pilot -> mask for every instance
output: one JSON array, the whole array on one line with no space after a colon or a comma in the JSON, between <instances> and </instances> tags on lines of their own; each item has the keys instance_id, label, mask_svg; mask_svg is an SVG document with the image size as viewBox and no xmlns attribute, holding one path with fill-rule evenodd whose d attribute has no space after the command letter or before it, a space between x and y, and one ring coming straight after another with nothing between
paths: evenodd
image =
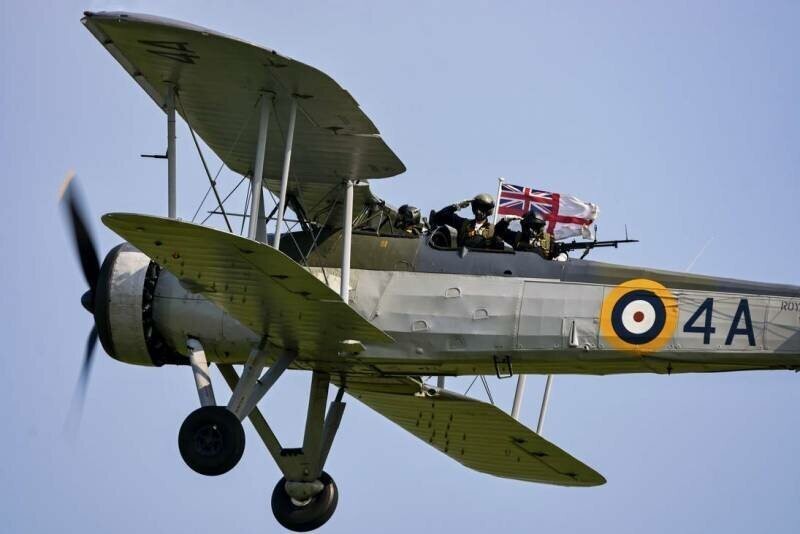
<instances>
[{"instance_id":1,"label":"pilot","mask_svg":"<svg viewBox=\"0 0 800 534\"><path fill-rule=\"evenodd\" d=\"M504 219L499 222L496 227L496 232L502 239L516 250L521 251L530 251L535 252L544 258L549 260L554 258L557 254L557 247L553 235L547 232L545 228L546 224L544 220L540 219L534 210L532 210L520 220L521 231L517 232L508 228L510 221L509 219Z\"/></svg>"},{"instance_id":2,"label":"pilot","mask_svg":"<svg viewBox=\"0 0 800 534\"><path fill-rule=\"evenodd\" d=\"M432 215L431 225L449 225L457 230L457 243L458 247L493 249L503 249L502 240L495 234L494 225L489 222L488 218L492 214L495 205L493 197L486 193L480 193L470 200L464 200L446 207ZM470 219L463 218L456 214L457 211L471 205L474 218Z\"/></svg>"},{"instance_id":3,"label":"pilot","mask_svg":"<svg viewBox=\"0 0 800 534\"><path fill-rule=\"evenodd\" d=\"M420 210L416 207L404 203L398 210L394 226L402 232L411 236L418 236L422 234L422 229L423 229Z\"/></svg>"}]
</instances>

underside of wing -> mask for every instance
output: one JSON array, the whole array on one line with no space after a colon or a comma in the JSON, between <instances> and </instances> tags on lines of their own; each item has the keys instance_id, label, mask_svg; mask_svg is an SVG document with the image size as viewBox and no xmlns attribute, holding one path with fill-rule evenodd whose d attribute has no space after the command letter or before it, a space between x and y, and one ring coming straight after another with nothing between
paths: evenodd
<instances>
[{"instance_id":1,"label":"underside of wing","mask_svg":"<svg viewBox=\"0 0 800 534\"><path fill-rule=\"evenodd\" d=\"M292 208L301 210L309 222L335 227L341 226L342 181L346 179L361 180L394 176L405 171L404 165L384 141L373 123L350 94L328 75L317 69L268 49L201 27L161 17L123 12L87 13L82 20L87 28L157 104L165 110L170 87L174 87L178 96L176 110L230 169L242 175L252 175L258 135L258 104L261 98L270 98L270 116L267 133L267 149L263 175L265 187L278 194L292 101L298 104L288 188ZM372 195L367 184L363 182L356 192L354 218L361 212L373 210L381 201Z\"/></svg>"},{"instance_id":2,"label":"underside of wing","mask_svg":"<svg viewBox=\"0 0 800 534\"><path fill-rule=\"evenodd\" d=\"M344 184L336 184L290 181L287 193L290 208L300 215L302 219L310 223L331 228L338 228L342 226L344 210ZM353 227L357 229L374 228L388 219L393 221L396 216L396 209L375 196L371 191L368 182L362 181L355 184L353 190L354 198ZM278 182L268 181L266 186L271 190L276 191L280 188ZM391 233L391 224L388 229Z\"/></svg>"},{"instance_id":3,"label":"underside of wing","mask_svg":"<svg viewBox=\"0 0 800 534\"><path fill-rule=\"evenodd\" d=\"M132 13L86 13L83 23L161 108L165 107L169 86L176 87L180 99L177 110L230 169L241 174L251 174L258 134L258 101L263 93L273 101L268 133L267 157L263 175L265 179L278 180L282 169L282 159L292 99L298 104L291 175L295 180L336 184L345 178L356 179L389 177L404 172L405 167L380 136L377 129L350 94L330 77L319 70L278 53L214 31L171 19Z\"/></svg>"},{"instance_id":4,"label":"underside of wing","mask_svg":"<svg viewBox=\"0 0 800 534\"><path fill-rule=\"evenodd\" d=\"M339 295L283 253L257 242L210 228L166 218L132 214L107 214L102 218L105 224L178 278L187 289L205 296L255 332L266 335L271 343L299 353L301 357L334 358L345 340L355 340L363 344L392 342L391 337L375 327L340 299Z\"/></svg>"},{"instance_id":5,"label":"underside of wing","mask_svg":"<svg viewBox=\"0 0 800 534\"><path fill-rule=\"evenodd\" d=\"M412 393L377 391L365 384L353 384L348 387L348 392L381 414L460 463L475 470L500 477L532 482L566 486L593 486L605 484L605 477L526 427L495 406L444 390L428 388Z\"/></svg>"}]
</instances>

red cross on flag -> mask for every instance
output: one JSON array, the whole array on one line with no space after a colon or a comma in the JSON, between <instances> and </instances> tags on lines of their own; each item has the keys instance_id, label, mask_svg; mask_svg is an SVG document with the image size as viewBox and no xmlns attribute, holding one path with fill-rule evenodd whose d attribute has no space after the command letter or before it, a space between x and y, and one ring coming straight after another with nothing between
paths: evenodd
<instances>
[{"instance_id":1,"label":"red cross on flag","mask_svg":"<svg viewBox=\"0 0 800 534\"><path fill-rule=\"evenodd\" d=\"M498 215L503 216L523 217L531 210L535 211L539 218L547 223L546 229L558 240L574 237L582 237L588 239L594 239L593 223L599 214L599 209L597 205L579 199L573 196L533 189L510 184L502 183L498 204Z\"/></svg>"}]
</instances>

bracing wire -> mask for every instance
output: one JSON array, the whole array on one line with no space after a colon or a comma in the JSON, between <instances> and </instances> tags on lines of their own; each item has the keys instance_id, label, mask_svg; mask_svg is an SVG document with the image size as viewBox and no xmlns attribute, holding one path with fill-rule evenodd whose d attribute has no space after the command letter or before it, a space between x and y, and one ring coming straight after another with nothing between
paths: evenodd
<instances>
[{"instance_id":1,"label":"bracing wire","mask_svg":"<svg viewBox=\"0 0 800 534\"><path fill-rule=\"evenodd\" d=\"M237 146L242 134L250 122L252 114L248 114L231 146L227 150L224 157L220 158L221 160L220 165L212 180L212 184L216 182L225 164L224 160L230 156L230 155ZM204 196L198 207L192 220L193 223L206 200L211 189L209 186L209 189ZM221 202L222 205L238 188L240 184L244 181L245 177L240 181L237 185ZM184 119L188 121L181 102L181 109ZM211 214L210 214L200 223L203 224L210 218ZM259 105L257 98L255 106Z\"/></svg>"},{"instance_id":2,"label":"bracing wire","mask_svg":"<svg viewBox=\"0 0 800 534\"><path fill-rule=\"evenodd\" d=\"M240 186L244 181L245 181L246 177L242 177L235 187L226 195L226 197L222 199L223 204L225 203ZM204 224L214 213L213 211L207 215L200 224Z\"/></svg>"},{"instance_id":3,"label":"bracing wire","mask_svg":"<svg viewBox=\"0 0 800 534\"><path fill-rule=\"evenodd\" d=\"M495 403L485 376L480 374L480 378L484 386L484 388L486 392L491 404L494 405Z\"/></svg>"},{"instance_id":4,"label":"bracing wire","mask_svg":"<svg viewBox=\"0 0 800 534\"><path fill-rule=\"evenodd\" d=\"M218 204L219 208L229 232L233 232L230 222L224 208L222 201L216 188L216 181L212 177L193 128L189 122L181 99L179 96L177 100L190 132L191 136L196 148L209 182L210 186L213 191ZM203 203L207 197L207 193L203 201Z\"/></svg>"}]
</instances>

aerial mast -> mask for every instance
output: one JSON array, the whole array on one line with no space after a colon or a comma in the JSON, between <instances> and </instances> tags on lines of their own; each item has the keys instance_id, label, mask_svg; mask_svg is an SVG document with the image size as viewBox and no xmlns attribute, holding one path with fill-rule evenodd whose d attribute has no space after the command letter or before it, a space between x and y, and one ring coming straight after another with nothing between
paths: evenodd
<instances>
[{"instance_id":1,"label":"aerial mast","mask_svg":"<svg viewBox=\"0 0 800 534\"><path fill-rule=\"evenodd\" d=\"M177 217L176 201L176 150L175 109L175 85L170 83L167 86L166 106L167 120L167 149L168 171L168 217L173 219Z\"/></svg>"}]
</instances>

